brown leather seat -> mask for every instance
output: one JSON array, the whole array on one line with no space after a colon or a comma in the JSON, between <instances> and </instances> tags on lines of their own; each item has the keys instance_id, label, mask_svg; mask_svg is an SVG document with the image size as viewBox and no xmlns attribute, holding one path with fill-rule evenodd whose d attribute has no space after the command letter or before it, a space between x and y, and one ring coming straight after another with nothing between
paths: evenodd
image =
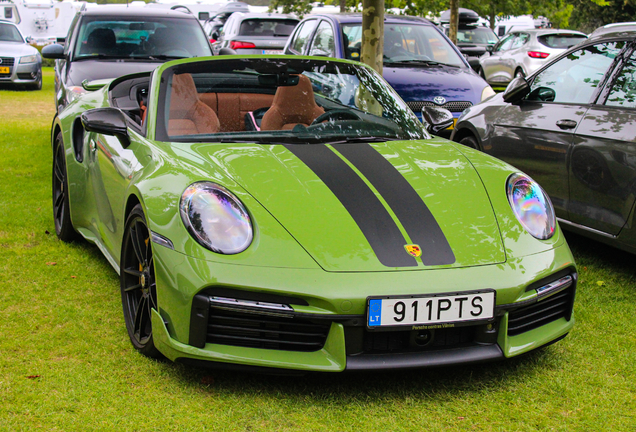
<instances>
[{"instance_id":1,"label":"brown leather seat","mask_svg":"<svg viewBox=\"0 0 636 432\"><path fill-rule=\"evenodd\" d=\"M220 127L218 118L214 111L207 105L199 100L198 94L191 74L186 73L173 76L170 100L170 115L168 125L168 135L178 135L201 134L215 133L219 131Z\"/></svg>"},{"instance_id":2,"label":"brown leather seat","mask_svg":"<svg viewBox=\"0 0 636 432\"><path fill-rule=\"evenodd\" d=\"M310 81L306 76L301 74L299 77L299 83L295 86L284 86L278 87L271 107L264 115L261 124L261 130L287 130L291 129L298 124L309 126L315 118L324 113L324 109L320 107L315 103L314 94Z\"/></svg>"}]
</instances>

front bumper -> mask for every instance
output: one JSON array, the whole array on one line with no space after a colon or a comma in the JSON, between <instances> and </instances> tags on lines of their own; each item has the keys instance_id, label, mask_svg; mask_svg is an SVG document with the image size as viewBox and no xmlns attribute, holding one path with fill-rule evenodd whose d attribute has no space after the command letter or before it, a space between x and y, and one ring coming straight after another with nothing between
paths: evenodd
<instances>
[{"instance_id":1,"label":"front bumper","mask_svg":"<svg viewBox=\"0 0 636 432\"><path fill-rule=\"evenodd\" d=\"M302 371L337 372L347 370L373 370L414 368L485 362L523 354L564 337L573 327L572 307L576 288L576 272L567 244L550 251L525 257L523 261L525 272L521 273L518 266L506 264L480 267L367 275L363 273L329 273L321 270L256 268L230 266L204 262L158 246L155 251L159 312L153 311L152 320L155 345L169 360L207 364L212 367L229 365ZM414 330L395 332L368 332L366 325L366 296L384 294L421 294L493 288L497 291L496 321L491 325L433 330L433 343L420 347L412 343ZM287 317L264 317L253 311L238 310L219 312L223 308L213 307L205 299L230 297L252 298L256 301L287 301L293 305ZM567 275L571 276L571 284L539 301L536 289ZM312 341L321 328L325 328L324 337L315 349L296 349L290 342ZM226 322L212 322L211 316L224 318ZM289 327L280 326L280 320L288 320ZM537 310L541 319L534 320Z\"/></svg>"},{"instance_id":2,"label":"front bumper","mask_svg":"<svg viewBox=\"0 0 636 432\"><path fill-rule=\"evenodd\" d=\"M20 58L10 59L13 61L6 61L9 60L3 57L3 62L0 66L7 67L9 68L9 73L0 73L0 83L25 84L30 84L37 83L41 78L41 63L30 63L20 64L19 62Z\"/></svg>"}]
</instances>

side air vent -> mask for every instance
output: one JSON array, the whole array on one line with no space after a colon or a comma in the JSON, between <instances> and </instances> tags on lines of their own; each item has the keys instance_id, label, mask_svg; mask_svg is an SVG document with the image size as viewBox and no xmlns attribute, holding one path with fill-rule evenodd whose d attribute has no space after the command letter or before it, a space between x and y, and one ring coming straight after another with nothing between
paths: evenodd
<instances>
[{"instance_id":1,"label":"side air vent","mask_svg":"<svg viewBox=\"0 0 636 432\"><path fill-rule=\"evenodd\" d=\"M574 285L538 302L509 312L508 321L508 336L514 336L535 329L561 318L570 319L573 305Z\"/></svg>"}]
</instances>

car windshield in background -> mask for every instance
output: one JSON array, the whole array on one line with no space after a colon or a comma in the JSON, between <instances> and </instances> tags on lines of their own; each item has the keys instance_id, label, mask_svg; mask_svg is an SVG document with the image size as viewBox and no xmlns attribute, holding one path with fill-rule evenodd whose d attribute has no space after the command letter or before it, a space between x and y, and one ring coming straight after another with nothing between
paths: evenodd
<instances>
[{"instance_id":1,"label":"car windshield in background","mask_svg":"<svg viewBox=\"0 0 636 432\"><path fill-rule=\"evenodd\" d=\"M463 62L447 40L432 26L404 24L391 24L385 23L384 30L384 57L383 62L388 65L392 63L437 63L460 67L464 66ZM362 32L360 24L344 24L342 29L350 48L360 48Z\"/></svg>"},{"instance_id":2,"label":"car windshield in background","mask_svg":"<svg viewBox=\"0 0 636 432\"><path fill-rule=\"evenodd\" d=\"M587 39L586 35L570 34L550 34L546 35L541 35L537 37L540 43L550 48L567 49Z\"/></svg>"},{"instance_id":3,"label":"car windshield in background","mask_svg":"<svg viewBox=\"0 0 636 432\"><path fill-rule=\"evenodd\" d=\"M102 57L103 58L148 58L167 59L206 56L212 55L208 43L200 29L194 26L191 20L144 17L143 22L114 18L95 17L85 19L78 35L75 50L75 59Z\"/></svg>"},{"instance_id":4,"label":"car windshield in background","mask_svg":"<svg viewBox=\"0 0 636 432\"><path fill-rule=\"evenodd\" d=\"M264 36L268 37L275 36L283 36L287 37L290 36L295 27L298 22L297 20L277 19L248 19L241 22L239 35L244 36Z\"/></svg>"},{"instance_id":5,"label":"car windshield in background","mask_svg":"<svg viewBox=\"0 0 636 432\"><path fill-rule=\"evenodd\" d=\"M18 30L14 25L4 24L0 24L0 41L7 42L14 42L23 43L24 41Z\"/></svg>"},{"instance_id":6,"label":"car windshield in background","mask_svg":"<svg viewBox=\"0 0 636 432\"><path fill-rule=\"evenodd\" d=\"M457 40L458 38L458 43L491 44L494 44L499 40L495 34L491 29L484 27L476 27L472 28L458 29Z\"/></svg>"},{"instance_id":7,"label":"car windshield in background","mask_svg":"<svg viewBox=\"0 0 636 432\"><path fill-rule=\"evenodd\" d=\"M219 142L298 143L371 142L376 141L426 139L428 135L413 113L379 75L365 67L326 60L301 60L269 58L265 59L242 59L185 64L166 69L162 75L158 106L156 137L160 141L185 142ZM226 120L227 110L214 109L222 102L227 105L232 103L251 107L251 111L240 110L240 118Z\"/></svg>"}]
</instances>

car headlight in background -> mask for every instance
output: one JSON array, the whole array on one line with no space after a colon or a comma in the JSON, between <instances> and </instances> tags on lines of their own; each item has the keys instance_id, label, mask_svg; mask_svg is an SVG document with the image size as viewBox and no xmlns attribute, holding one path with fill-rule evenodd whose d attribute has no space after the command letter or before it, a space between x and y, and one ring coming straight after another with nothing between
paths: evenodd
<instances>
[{"instance_id":1,"label":"car headlight in background","mask_svg":"<svg viewBox=\"0 0 636 432\"><path fill-rule=\"evenodd\" d=\"M33 63L37 62L38 58L38 56L36 55L31 55L27 56L24 56L20 58L19 62L20 64Z\"/></svg>"},{"instance_id":2,"label":"car headlight in background","mask_svg":"<svg viewBox=\"0 0 636 432\"><path fill-rule=\"evenodd\" d=\"M201 245L214 252L225 254L236 254L242 252L251 244L253 237L253 230L250 218L241 201L223 187L210 182L198 182L189 186L182 195L180 205L180 212L182 220L190 233Z\"/></svg>"},{"instance_id":3,"label":"car headlight in background","mask_svg":"<svg viewBox=\"0 0 636 432\"><path fill-rule=\"evenodd\" d=\"M481 101L483 101L495 95L496 94L495 92L490 85L488 85L482 90Z\"/></svg>"},{"instance_id":4,"label":"car headlight in background","mask_svg":"<svg viewBox=\"0 0 636 432\"><path fill-rule=\"evenodd\" d=\"M556 224L556 220L554 210L551 202L548 196L538 184L529 177L522 174L513 174L508 179L506 188L509 203L518 220L529 233L536 238L543 240L551 238L555 232Z\"/></svg>"}]
</instances>

